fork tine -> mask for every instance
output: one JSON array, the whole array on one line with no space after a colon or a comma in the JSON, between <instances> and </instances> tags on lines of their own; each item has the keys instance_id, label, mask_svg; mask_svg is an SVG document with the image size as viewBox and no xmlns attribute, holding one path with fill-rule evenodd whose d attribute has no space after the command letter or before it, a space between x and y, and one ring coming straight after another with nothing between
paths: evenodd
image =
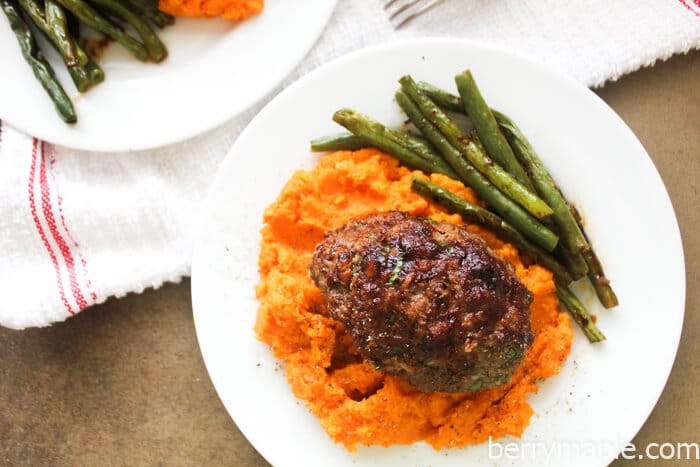
<instances>
[{"instance_id":1,"label":"fork tine","mask_svg":"<svg viewBox=\"0 0 700 467\"><path fill-rule=\"evenodd\" d=\"M408 22L445 0L407 0L400 4L396 10L386 12L389 14L389 18L395 28L397 29ZM387 9L390 5L395 4L398 0L389 0L384 8Z\"/></svg>"},{"instance_id":2,"label":"fork tine","mask_svg":"<svg viewBox=\"0 0 700 467\"><path fill-rule=\"evenodd\" d=\"M400 14L405 11L409 8L422 1L423 0L408 0L403 4L389 16L389 19L392 20L398 16Z\"/></svg>"}]
</instances>

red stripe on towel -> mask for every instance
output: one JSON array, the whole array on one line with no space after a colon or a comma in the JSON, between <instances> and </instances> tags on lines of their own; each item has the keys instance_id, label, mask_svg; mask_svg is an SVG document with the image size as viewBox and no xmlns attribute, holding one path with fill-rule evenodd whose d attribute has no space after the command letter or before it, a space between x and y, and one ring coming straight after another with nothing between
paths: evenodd
<instances>
[{"instance_id":1,"label":"red stripe on towel","mask_svg":"<svg viewBox=\"0 0 700 467\"><path fill-rule=\"evenodd\" d=\"M30 209L36 229L51 259L55 271L59 294L62 302L67 310L72 316L75 312L69 303L65 294L61 275L57 258L41 225L38 215L34 193L34 187L38 155L39 141L34 137L32 148L32 159L28 183L28 192Z\"/></svg>"},{"instance_id":2,"label":"red stripe on towel","mask_svg":"<svg viewBox=\"0 0 700 467\"><path fill-rule=\"evenodd\" d=\"M71 292L81 310L88 306L77 280L74 258L70 248L66 241L58 230L51 203L50 193L50 189L47 176L46 165L44 155L44 143L42 143L42 154L40 168L40 182L42 206L43 213L51 234L61 253L68 271L68 275Z\"/></svg>"},{"instance_id":3,"label":"red stripe on towel","mask_svg":"<svg viewBox=\"0 0 700 467\"><path fill-rule=\"evenodd\" d=\"M75 239L68 228L63 210L62 197L53 170L56 163L55 152L53 146L49 145L50 150L45 152L45 156L49 157L49 170L51 177L51 181L55 189L57 200L58 210L61 226L66 234L68 241L72 244L73 250L81 266L81 270L85 283L86 288L92 303L96 303L97 299L97 295L92 288L92 282L88 274L87 262L82 254L79 243Z\"/></svg>"},{"instance_id":4,"label":"red stripe on towel","mask_svg":"<svg viewBox=\"0 0 700 467\"><path fill-rule=\"evenodd\" d=\"M698 8L697 10L690 4L685 0L679 0L682 5L697 16L700 17L700 0L691 0L694 5Z\"/></svg>"}]
</instances>

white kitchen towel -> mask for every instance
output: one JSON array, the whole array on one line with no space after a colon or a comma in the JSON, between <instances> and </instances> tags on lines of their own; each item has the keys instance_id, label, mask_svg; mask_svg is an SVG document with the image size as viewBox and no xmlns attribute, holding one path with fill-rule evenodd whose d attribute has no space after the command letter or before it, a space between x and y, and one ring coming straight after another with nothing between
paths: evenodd
<instances>
[{"instance_id":1,"label":"white kitchen towel","mask_svg":"<svg viewBox=\"0 0 700 467\"><path fill-rule=\"evenodd\" d=\"M150 151L112 154L91 153L46 144L5 124L0 126L0 325L12 328L43 326L63 320L104 299L178 280L190 272L191 251L201 205L218 167L236 137L265 102L261 103L223 126L186 142ZM340 0L321 38L306 58L278 90L318 66L349 51L393 39L428 36L463 37L502 45L550 66L588 86L597 86L662 59L700 47L700 0L448 0L396 32L381 11L384 0Z\"/></svg>"}]
</instances>

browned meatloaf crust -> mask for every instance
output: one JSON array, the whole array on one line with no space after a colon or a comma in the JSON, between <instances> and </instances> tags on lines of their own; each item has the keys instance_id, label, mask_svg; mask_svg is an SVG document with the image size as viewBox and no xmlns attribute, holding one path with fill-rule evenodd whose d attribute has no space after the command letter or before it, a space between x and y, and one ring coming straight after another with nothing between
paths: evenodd
<instances>
[{"instance_id":1,"label":"browned meatloaf crust","mask_svg":"<svg viewBox=\"0 0 700 467\"><path fill-rule=\"evenodd\" d=\"M363 357L387 373L404 379L423 391L467 392L497 386L508 382L521 362L524 352L533 341L529 315L531 295L515 274L511 265L493 254L483 241L460 226L414 217L398 210L352 220L340 229L329 233L317 247L310 268L311 276L324 295L331 317L344 323Z\"/></svg>"}]
</instances>

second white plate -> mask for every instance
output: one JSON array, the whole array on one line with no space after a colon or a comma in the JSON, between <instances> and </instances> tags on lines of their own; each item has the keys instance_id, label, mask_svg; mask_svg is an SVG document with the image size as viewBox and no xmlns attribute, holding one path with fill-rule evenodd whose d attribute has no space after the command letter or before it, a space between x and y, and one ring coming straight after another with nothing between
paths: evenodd
<instances>
[{"instance_id":1,"label":"second white plate","mask_svg":"<svg viewBox=\"0 0 700 467\"><path fill-rule=\"evenodd\" d=\"M262 13L239 24L218 19L199 19L177 18L176 24L158 32L171 53L163 64L145 64L132 57L119 46L111 44L101 62L106 74L106 81L82 95L78 94L58 56L51 49L46 52L64 87L73 100L78 116L78 124L68 126L58 117L51 101L34 77L30 68L23 59L16 40L5 20L0 22L0 119L29 134L49 142L80 149L100 151L120 151L152 148L183 140L215 127L250 107L277 86L311 48L329 19L337 0L304 0L300 1L268 0Z\"/></svg>"}]
</instances>

